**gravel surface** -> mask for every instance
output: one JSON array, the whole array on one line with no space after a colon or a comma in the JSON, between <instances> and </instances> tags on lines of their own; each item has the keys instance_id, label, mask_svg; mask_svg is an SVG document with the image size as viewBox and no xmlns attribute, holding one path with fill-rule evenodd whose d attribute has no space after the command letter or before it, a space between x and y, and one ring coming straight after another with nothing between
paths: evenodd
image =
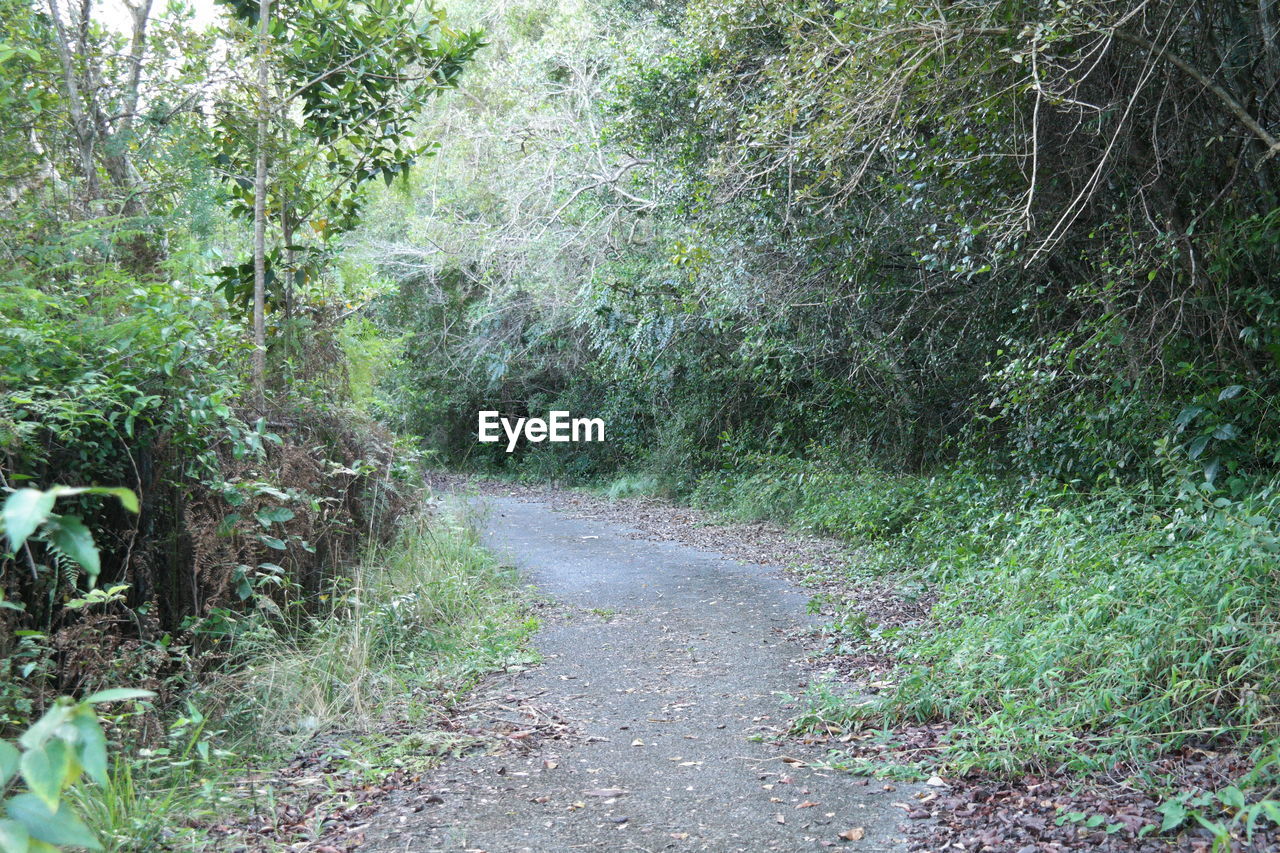
<instances>
[{"instance_id":1,"label":"gravel surface","mask_svg":"<svg viewBox=\"0 0 1280 853\"><path fill-rule=\"evenodd\" d=\"M763 563L776 530L749 538L707 529L720 550L757 559L746 563L671 540L657 541L603 516L600 505L564 496L552 505L493 494L482 499L489 511L483 526L486 543L522 569L538 588L558 601L558 612L535 638L544 665L488 681L484 696L512 708L536 706L538 716L565 721L566 732L522 750L505 749L448 762L414 788L397 791L365 829L366 851L499 850L799 850L841 847L866 851L905 849L904 819L933 791L924 786L861 780L820 767L825 748L783 740L789 710L786 694L802 690L807 677L800 646L788 637L811 619L805 607L808 596ZM840 559L825 546L815 546L811 559Z\"/></svg>"}]
</instances>

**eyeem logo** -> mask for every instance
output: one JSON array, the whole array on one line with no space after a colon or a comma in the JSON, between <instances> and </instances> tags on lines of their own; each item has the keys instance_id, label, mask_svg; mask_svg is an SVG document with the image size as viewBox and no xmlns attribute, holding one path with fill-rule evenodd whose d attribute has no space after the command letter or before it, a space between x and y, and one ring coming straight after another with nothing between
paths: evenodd
<instances>
[{"instance_id":1,"label":"eyeem logo","mask_svg":"<svg viewBox=\"0 0 1280 853\"><path fill-rule=\"evenodd\" d=\"M571 418L568 411L552 410L548 419L536 418L518 418L514 421L501 417L497 411L479 411L478 416L478 440L482 443L495 443L501 440L499 427L507 440L506 452L513 452L522 434L527 441L537 443L548 441L556 443L605 441L605 425L601 418Z\"/></svg>"}]
</instances>

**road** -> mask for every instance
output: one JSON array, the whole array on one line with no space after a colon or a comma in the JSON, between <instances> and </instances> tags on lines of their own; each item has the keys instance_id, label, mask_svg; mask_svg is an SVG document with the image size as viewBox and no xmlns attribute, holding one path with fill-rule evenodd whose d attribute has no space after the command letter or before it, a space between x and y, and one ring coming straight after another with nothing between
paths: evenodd
<instances>
[{"instance_id":1,"label":"road","mask_svg":"<svg viewBox=\"0 0 1280 853\"><path fill-rule=\"evenodd\" d=\"M560 514L540 503L490 496L482 524L484 542L557 603L534 640L544 662L526 671L499 676L483 688L506 707L536 707L567 722L570 732L523 753L473 755L447 761L426 780L425 790L405 795L369 829L367 851L483 850L488 852L577 850L782 851L837 849L876 851L904 849L901 807L920 789L806 766L824 755L793 740L774 743L795 707L786 697L804 692L803 650L793 636L807 621L807 595L776 571L671 542L635 538L620 524Z\"/></svg>"}]
</instances>

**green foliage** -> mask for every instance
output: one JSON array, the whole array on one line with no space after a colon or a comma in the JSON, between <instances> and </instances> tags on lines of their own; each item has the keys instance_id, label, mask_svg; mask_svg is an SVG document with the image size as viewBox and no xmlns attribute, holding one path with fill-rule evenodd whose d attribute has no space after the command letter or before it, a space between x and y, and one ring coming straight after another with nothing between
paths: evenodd
<instances>
[{"instance_id":1,"label":"green foliage","mask_svg":"<svg viewBox=\"0 0 1280 853\"><path fill-rule=\"evenodd\" d=\"M1145 758L1194 740L1217 737L1244 745L1273 734L1280 663L1272 637L1277 593L1274 568L1280 537L1272 521L1280 504L1274 484L1236 500L1206 483L1186 482L1184 492L1113 488L1085 497L1069 490L1036 488L955 468L927 478L890 476L871 467L853 468L832 462L747 457L731 471L706 475L694 498L741 518L771 518L850 538L865 547L862 572L891 571L927 584L937 595L932 625L899 637L894 648L901 663L893 688L871 703L855 705L829 697L809 712L816 719L855 727L941 719L955 723L940 758L952 773L976 768L1005 773L1068 765L1082 771Z\"/></svg>"},{"instance_id":2,"label":"green foliage","mask_svg":"<svg viewBox=\"0 0 1280 853\"><path fill-rule=\"evenodd\" d=\"M284 3L270 21L270 92L259 92L255 86L222 99L212 141L215 147L214 163L224 178L229 212L252 223L254 211L254 171L258 145L255 126L260 110L268 110L272 121L268 205L280 237L267 256L268 305L293 311L294 289L314 281L335 252L334 239L356 226L366 201L365 184L381 177L388 185L433 151L434 141L415 142L414 125L418 113L432 96L452 87L483 42L480 31L460 32L446 25L444 11L429 3L424 9L404 0L352 4L323 2ZM254 285L253 260L221 266L214 274L229 304L248 313ZM256 26L257 3L225 2L242 25ZM248 56L255 48L251 31L236 31Z\"/></svg>"},{"instance_id":3,"label":"green foliage","mask_svg":"<svg viewBox=\"0 0 1280 853\"><path fill-rule=\"evenodd\" d=\"M887 469L921 472L975 451L1035 481L1051 479L1085 490L1162 479L1167 452L1152 449L1164 437L1207 479L1234 478L1238 490L1274 471L1275 330L1280 327L1265 272L1276 263L1276 162L1259 160L1257 191L1220 192L1240 185L1239 116L1146 42L1213 67L1234 67L1239 55L1201 55L1210 32L1260 32L1249 4L1204 0L1197 24L1173 25L1139 4L1034 7L998 0L938 8L906 3L813 4L804 0L703 0L662 6L655 19L622 2L588 13L571 4L544 2L489 20L495 50L476 78L484 104L451 103L442 161L417 192L430 206L383 197L392 225L373 229L374 246L395 248L382 269L401 286L380 316L388 328L406 333L406 362L390 381L404 425L455 461L601 481L620 468L645 471L686 493L699 472L718 466L722 432L753 434L750 451L796 456L813 444L853 447ZM512 459L474 444L473 410L495 399L517 416L555 405L605 416L615 431L613 447ZM1278 106L1264 69L1249 66L1223 90L1269 116ZM468 146L525 128L530 135L518 155ZM1172 118L1171 100L1194 108Z\"/></svg>"},{"instance_id":4,"label":"green foliage","mask_svg":"<svg viewBox=\"0 0 1280 853\"><path fill-rule=\"evenodd\" d=\"M338 580L324 595L330 607L324 612L308 619L302 631L282 633L278 622L261 615L237 630L233 652L244 662L237 672L219 678L201 692L228 706L227 720L246 722L239 730L252 738L276 739L280 730L305 736L338 722L346 730L357 730L376 719L381 707L411 693L444 703L465 692L483 672L528 661L525 642L535 626L523 613L516 591L517 575L478 546L474 530L466 517L450 510L448 514L407 518L395 539L385 546L371 545L347 579Z\"/></svg>"},{"instance_id":5,"label":"green foliage","mask_svg":"<svg viewBox=\"0 0 1280 853\"><path fill-rule=\"evenodd\" d=\"M17 552L39 528L43 539L58 553L78 564L86 572L91 590L101 570L99 555L92 534L79 517L54 514L52 510L57 499L81 494L109 495L116 497L127 510L136 514L140 508L136 495L127 488L57 486L45 491L32 488L24 488L13 491L5 500L2 513L5 534L12 552Z\"/></svg>"},{"instance_id":6,"label":"green foliage","mask_svg":"<svg viewBox=\"0 0 1280 853\"><path fill-rule=\"evenodd\" d=\"M2 806L8 817L0 821L0 849L7 853L50 850L65 846L95 850L103 848L66 799L66 792L85 774L100 785L108 785L107 742L93 705L154 697L151 691L115 688L95 692L78 702L66 696L59 699L13 743L0 739L0 788L7 796ZM136 496L130 489L97 487L56 487L46 491L28 488L13 491L6 499L3 510L4 531L11 549L17 551L37 532L56 550L85 568L92 587L99 570L98 550L88 529L78 517L53 514L55 500L83 493L116 496L127 509L136 513L139 508ZM19 780L25 784L26 792L12 793Z\"/></svg>"},{"instance_id":7,"label":"green foliage","mask_svg":"<svg viewBox=\"0 0 1280 853\"><path fill-rule=\"evenodd\" d=\"M0 788L7 796L2 806L8 817L0 821L0 849L6 853L35 853L64 846L101 851L102 846L77 813L66 795L84 773L103 788L109 785L107 741L93 706L155 697L152 691L116 688L97 691L78 702L68 696L60 698L13 743L0 739ZM86 571L92 588L101 567L98 552L91 533L79 518L52 513L57 498L86 494L114 496L131 512L139 512L137 496L127 488L59 486L45 491L29 488L15 490L6 498L3 510L3 530L12 550L22 549L34 534L43 538L57 552L76 562ZM90 596L93 601L107 601L127 587L119 586L104 595ZM12 792L19 780L26 785L26 792ZM11 609L16 605L0 601Z\"/></svg>"},{"instance_id":8,"label":"green foliage","mask_svg":"<svg viewBox=\"0 0 1280 853\"><path fill-rule=\"evenodd\" d=\"M1163 802L1158 809L1163 819L1159 828L1161 832L1174 832L1188 825L1197 825L1212 832L1214 852L1234 850L1235 841L1243 835L1246 842L1252 842L1259 824L1267 822L1280 826L1280 801L1274 798L1280 754L1272 743L1269 755L1265 755L1250 772L1236 782L1217 791L1183 792ZM1266 792L1260 797L1245 793L1259 790Z\"/></svg>"}]
</instances>

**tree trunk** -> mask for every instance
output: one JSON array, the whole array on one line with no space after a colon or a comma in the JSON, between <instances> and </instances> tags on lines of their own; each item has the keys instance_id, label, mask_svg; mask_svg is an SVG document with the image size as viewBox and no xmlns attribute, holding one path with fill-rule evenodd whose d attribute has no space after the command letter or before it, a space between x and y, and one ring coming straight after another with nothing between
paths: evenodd
<instances>
[{"instance_id":1,"label":"tree trunk","mask_svg":"<svg viewBox=\"0 0 1280 853\"><path fill-rule=\"evenodd\" d=\"M281 203L282 213L282 238L285 249L285 275L283 299L283 305L286 322L293 319L293 301L295 282L295 272L296 254L293 247L294 233L293 208L289 200Z\"/></svg>"},{"instance_id":2,"label":"tree trunk","mask_svg":"<svg viewBox=\"0 0 1280 853\"><path fill-rule=\"evenodd\" d=\"M86 199L95 199L98 194L97 174L94 158L96 135L94 125L84 111L79 82L69 39L57 0L48 0L49 11L54 27L56 44L63 73L63 80L67 96L66 101L77 145L82 174L86 180L85 191Z\"/></svg>"},{"instance_id":3,"label":"tree trunk","mask_svg":"<svg viewBox=\"0 0 1280 853\"><path fill-rule=\"evenodd\" d=\"M254 294L253 305L254 349L252 366L254 387L260 412L265 413L265 366L266 344L265 319L266 230L267 148L269 125L269 70L268 65L270 0L260 0L259 38L257 62L257 80L259 92L259 108L257 125L254 212Z\"/></svg>"}]
</instances>

